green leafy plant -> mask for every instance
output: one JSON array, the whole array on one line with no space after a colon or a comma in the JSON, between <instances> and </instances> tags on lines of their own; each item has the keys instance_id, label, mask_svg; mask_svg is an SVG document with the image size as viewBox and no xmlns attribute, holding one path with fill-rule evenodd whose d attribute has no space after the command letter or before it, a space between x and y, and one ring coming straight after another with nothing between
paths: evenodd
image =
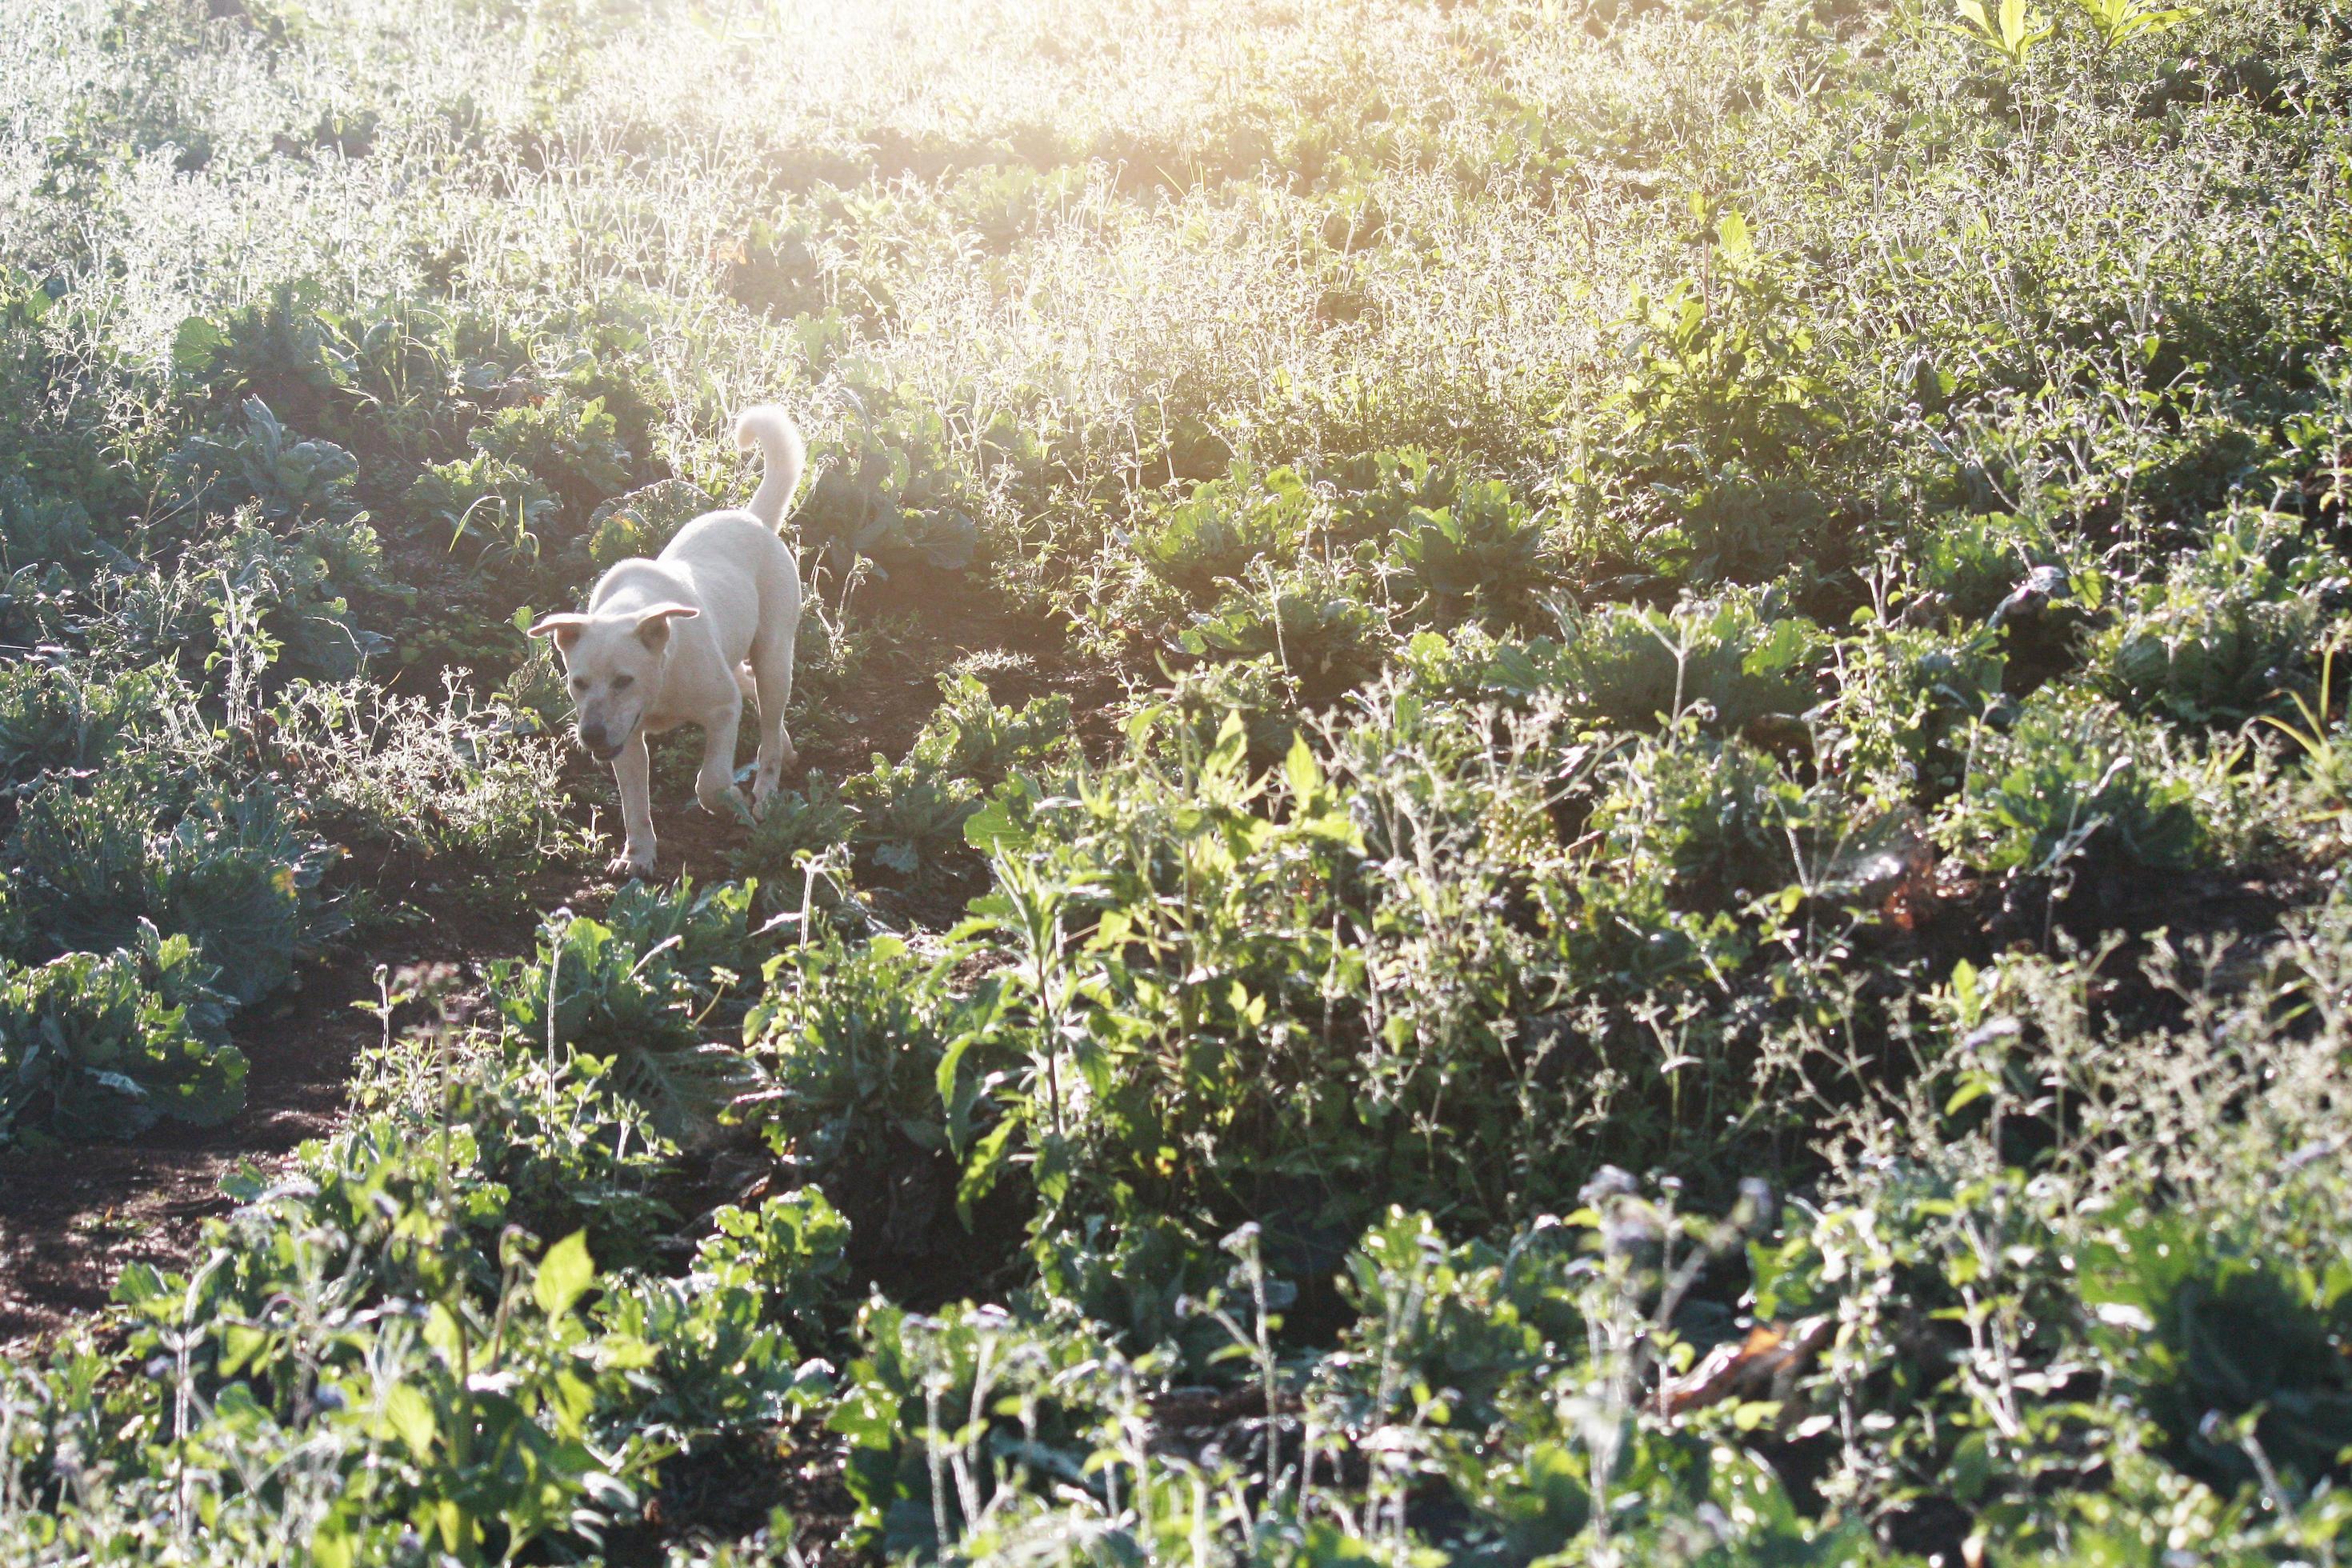
<instances>
[{"instance_id":1,"label":"green leafy plant","mask_svg":"<svg viewBox=\"0 0 2352 1568\"><path fill-rule=\"evenodd\" d=\"M1428 595L1442 618L1470 609L1489 607L1506 614L1527 604L1540 583L1545 534L1539 521L1498 481L1465 483L1444 508L1415 507L1398 528L1389 545L1389 559L1408 583Z\"/></svg>"},{"instance_id":2,"label":"green leafy plant","mask_svg":"<svg viewBox=\"0 0 2352 1568\"><path fill-rule=\"evenodd\" d=\"M829 1424L848 1440L851 1450L845 1480L858 1505L859 1527L879 1549L891 1553L942 1552L999 1491L1000 1481L1022 1475L1082 1484L1089 1428L1098 1417L1105 1394L1087 1374L1106 1371L1080 1333L1041 1331L994 1309L959 1304L923 1319L878 1300L859 1312L858 1337L866 1352L848 1367L848 1390Z\"/></svg>"},{"instance_id":3,"label":"green leafy plant","mask_svg":"<svg viewBox=\"0 0 2352 1568\"><path fill-rule=\"evenodd\" d=\"M576 520L586 517L600 501L629 488L635 467L634 457L620 439L616 424L603 397L580 398L566 391L530 404L499 409L470 433L469 441L486 458L531 476Z\"/></svg>"},{"instance_id":4,"label":"green leafy plant","mask_svg":"<svg viewBox=\"0 0 2352 1568\"><path fill-rule=\"evenodd\" d=\"M878 866L901 877L914 878L934 873L962 850L964 825L978 808L978 791L970 780L918 757L894 765L877 753L869 771L845 779L840 795L856 816L853 842Z\"/></svg>"},{"instance_id":5,"label":"green leafy plant","mask_svg":"<svg viewBox=\"0 0 2352 1568\"><path fill-rule=\"evenodd\" d=\"M1211 602L1226 584L1244 580L1260 559L1288 554L1303 539L1317 517L1315 498L1303 479L1290 468L1278 468L1263 473L1237 459L1225 478L1205 481L1138 532L1133 543L1145 568L1200 605Z\"/></svg>"},{"instance_id":6,"label":"green leafy plant","mask_svg":"<svg viewBox=\"0 0 2352 1568\"><path fill-rule=\"evenodd\" d=\"M2159 712L2188 723L2237 723L2278 705L2281 689L2297 685L2318 633L2319 614L2311 591L2329 568L2326 556L2258 517L2240 517L2214 529L2203 548L2175 562L2162 581L2123 595L2114 623L2094 636L2085 652L2094 686L2135 712Z\"/></svg>"},{"instance_id":7,"label":"green leafy plant","mask_svg":"<svg viewBox=\"0 0 2352 1568\"><path fill-rule=\"evenodd\" d=\"M167 667L106 676L68 666L22 660L0 665L0 776L21 785L51 770L81 771L124 758L131 742L174 724L194 726L193 695Z\"/></svg>"},{"instance_id":8,"label":"green leafy plant","mask_svg":"<svg viewBox=\"0 0 2352 1568\"><path fill-rule=\"evenodd\" d=\"M1070 698L1058 693L1032 698L1018 710L995 705L983 681L971 673L941 678L942 701L910 750L910 759L992 787L1017 770L1049 767L1066 759L1074 742Z\"/></svg>"},{"instance_id":9,"label":"green leafy plant","mask_svg":"<svg viewBox=\"0 0 2352 1568\"><path fill-rule=\"evenodd\" d=\"M46 567L83 574L99 566L129 567L131 559L117 544L104 539L86 507L71 497L42 494L19 477L0 478L0 569L9 573Z\"/></svg>"},{"instance_id":10,"label":"green leafy plant","mask_svg":"<svg viewBox=\"0 0 2352 1568\"><path fill-rule=\"evenodd\" d=\"M1354 1351L1341 1374L1351 1396L1374 1403L1397 1398L1413 1386L1444 1391L1452 1419L1476 1433L1496 1423L1508 1396L1518 1388L1543 1386L1558 1372L1581 1359L1586 1324L1579 1300L1576 1233L1553 1222L1521 1233L1507 1249L1479 1240L1454 1247L1426 1215L1393 1209L1369 1227L1346 1261L1339 1286L1358 1321L1348 1332Z\"/></svg>"},{"instance_id":11,"label":"green leafy plant","mask_svg":"<svg viewBox=\"0 0 2352 1568\"><path fill-rule=\"evenodd\" d=\"M1416 510L1445 510L1464 487L1463 476L1454 465L1439 462L1427 451L1414 447L1362 453L1336 465L1327 478L1339 493L1334 507L1334 529L1351 541L1379 541L1405 526Z\"/></svg>"},{"instance_id":12,"label":"green leafy plant","mask_svg":"<svg viewBox=\"0 0 2352 1568\"><path fill-rule=\"evenodd\" d=\"M754 1211L726 1205L716 1211L689 1272L682 1279L640 1278L625 1282L599 1305L596 1316L610 1343L628 1345L649 1363L646 1371L660 1391L635 1415L650 1434L689 1448L708 1434L758 1428L822 1404L833 1383L827 1363L800 1359L804 1350L824 1344L844 1302L848 1231L845 1222L814 1189L799 1189L767 1200Z\"/></svg>"},{"instance_id":13,"label":"green leafy plant","mask_svg":"<svg viewBox=\"0 0 2352 1568\"><path fill-rule=\"evenodd\" d=\"M116 776L81 795L65 779L44 784L23 805L13 841L21 870L16 890L23 920L58 946L104 951L132 942L142 921L194 939L220 973L220 987L242 1005L253 1003L286 983L299 954L339 930L341 914L320 896L320 886L335 853L300 828L280 794L260 784L236 795L209 791L178 811L176 824L158 826L159 798Z\"/></svg>"},{"instance_id":14,"label":"green leafy plant","mask_svg":"<svg viewBox=\"0 0 2352 1568\"><path fill-rule=\"evenodd\" d=\"M1949 30L2005 60L2011 68L2023 68L2033 48L2052 37L2056 27L2045 14L2031 11L2025 0L1999 0L1995 8L1989 11L1984 0L1957 0L1957 6L1965 26L1951 26Z\"/></svg>"},{"instance_id":15,"label":"green leafy plant","mask_svg":"<svg viewBox=\"0 0 2352 1568\"><path fill-rule=\"evenodd\" d=\"M1304 700L1317 706L1332 702L1372 675L1384 647L1381 616L1334 572L1309 563L1282 575L1268 571L1263 580L1236 585L1181 637L1183 647L1197 657L1242 660L1271 656L1296 683Z\"/></svg>"},{"instance_id":16,"label":"green leafy plant","mask_svg":"<svg viewBox=\"0 0 2352 1568\"><path fill-rule=\"evenodd\" d=\"M379 538L363 519L314 519L294 533L282 535L242 520L191 550L181 569L197 590L194 605L210 624L194 637L168 620L152 629L152 654L165 653L174 634L184 637L183 654L205 647L207 670L236 661L244 667L233 675L258 687L265 666L270 679L349 679L390 646L388 637L366 626L361 605L378 611L403 596L387 577Z\"/></svg>"},{"instance_id":17,"label":"green leafy plant","mask_svg":"<svg viewBox=\"0 0 2352 1568\"><path fill-rule=\"evenodd\" d=\"M1847 426L1842 402L1821 363L1810 312L1774 261L1759 249L1743 215L1730 210L1715 220L1712 266L1705 276L1680 278L1661 295L1637 291L1626 326L1627 373L1591 428L1590 454L1572 474L1579 510L1635 538L1625 549L1646 572L1663 572L1694 584L1777 577L1796 547L1817 558L1837 542L1825 528L1822 501L1800 482L1807 454L1836 445ZM1694 196L1693 217L1704 216Z\"/></svg>"},{"instance_id":18,"label":"green leafy plant","mask_svg":"<svg viewBox=\"0 0 2352 1568\"><path fill-rule=\"evenodd\" d=\"M185 936L161 937L152 926L142 926L135 945L109 954L72 952L37 968L0 968L0 1148L35 1134L70 1139L131 1138L165 1119L210 1127L242 1109L247 1060L227 1039L226 1020L234 1004L212 987L213 973Z\"/></svg>"},{"instance_id":19,"label":"green leafy plant","mask_svg":"<svg viewBox=\"0 0 2352 1568\"><path fill-rule=\"evenodd\" d=\"M2205 859L2210 842L2196 774L2169 767L2110 711L2093 707L2072 712L2050 703L2034 703L2003 733L1979 730L1966 781L1944 816L1946 829L1992 870L2053 875L2079 856L2147 870L2185 870Z\"/></svg>"},{"instance_id":20,"label":"green leafy plant","mask_svg":"<svg viewBox=\"0 0 2352 1568\"><path fill-rule=\"evenodd\" d=\"M2112 48L2134 37L2166 31L2183 23L2197 14L2196 7L2168 6L2142 0L2074 0L2103 45Z\"/></svg>"},{"instance_id":21,"label":"green leafy plant","mask_svg":"<svg viewBox=\"0 0 2352 1568\"><path fill-rule=\"evenodd\" d=\"M1840 689L1825 740L1843 767L1890 797L1928 805L1947 797L1959 781L1971 724L2001 711L2007 659L1999 632L1984 627L1942 632L1874 622L1840 650Z\"/></svg>"},{"instance_id":22,"label":"green leafy plant","mask_svg":"<svg viewBox=\"0 0 2352 1568\"><path fill-rule=\"evenodd\" d=\"M272 748L325 823L353 838L430 858L475 856L486 867L522 866L565 851L577 837L561 813L558 744L550 737L528 732L505 703L482 700L451 673L438 704L425 699L391 697L363 683L298 684L273 707Z\"/></svg>"},{"instance_id":23,"label":"green leafy plant","mask_svg":"<svg viewBox=\"0 0 2352 1568\"><path fill-rule=\"evenodd\" d=\"M289 283L277 286L268 295L219 321L195 315L181 321L171 344L173 370L199 384L225 404L254 399L289 416L299 426L316 428L334 413L344 379L316 308L316 293Z\"/></svg>"},{"instance_id":24,"label":"green leafy plant","mask_svg":"<svg viewBox=\"0 0 2352 1568\"><path fill-rule=\"evenodd\" d=\"M1850 825L1850 810L1832 787L1808 787L1775 760L1741 741L1713 741L1687 724L1629 749L1605 769L1591 820L1602 858L1621 879L1661 885L1675 901L1696 909L1742 908L1757 898L1822 880Z\"/></svg>"},{"instance_id":25,"label":"green leafy plant","mask_svg":"<svg viewBox=\"0 0 2352 1568\"><path fill-rule=\"evenodd\" d=\"M1799 715L1815 705L1814 672L1827 640L1814 622L1782 612L1774 595L1734 589L1714 598L1687 602L1670 613L1616 605L1568 616L1559 638L1495 645L1475 679L1480 687L1523 698L1555 690L1600 721L1626 727L1701 711L1715 724L1730 730L1765 717Z\"/></svg>"},{"instance_id":26,"label":"green leafy plant","mask_svg":"<svg viewBox=\"0 0 2352 1568\"><path fill-rule=\"evenodd\" d=\"M535 475L519 465L482 451L468 458L429 466L410 486L402 502L412 515L435 521L447 530L452 549L470 539L480 559L493 563L529 564L541 555L544 533L560 503Z\"/></svg>"},{"instance_id":27,"label":"green leafy plant","mask_svg":"<svg viewBox=\"0 0 2352 1568\"><path fill-rule=\"evenodd\" d=\"M835 862L832 852L848 845L858 821L850 806L824 773L811 772L799 790L777 790L752 821L745 841L729 852L729 866L734 874L756 879L770 907L796 910L813 888L821 905L834 901L846 887L847 867Z\"/></svg>"},{"instance_id":28,"label":"green leafy plant","mask_svg":"<svg viewBox=\"0 0 2352 1568\"><path fill-rule=\"evenodd\" d=\"M793 516L802 538L833 571L846 574L861 557L884 574L917 565L940 571L960 571L971 563L979 544L979 531L961 464L951 449L947 427L940 414L909 390L870 389L845 424L838 449L816 455L814 474Z\"/></svg>"},{"instance_id":29,"label":"green leafy plant","mask_svg":"<svg viewBox=\"0 0 2352 1568\"><path fill-rule=\"evenodd\" d=\"M683 479L667 479L597 505L587 522L590 564L600 573L626 557L655 557L684 524L717 505L701 489Z\"/></svg>"},{"instance_id":30,"label":"green leafy plant","mask_svg":"<svg viewBox=\"0 0 2352 1568\"><path fill-rule=\"evenodd\" d=\"M1905 556L1915 575L1920 612L1937 619L1951 617L1971 625L1984 623L2037 567L2051 566L2067 574L2085 563L2077 546L2045 525L2004 513L1966 513L1941 519L1906 542Z\"/></svg>"},{"instance_id":31,"label":"green leafy plant","mask_svg":"<svg viewBox=\"0 0 2352 1568\"><path fill-rule=\"evenodd\" d=\"M543 928L534 961L499 960L488 967L489 994L509 1027L512 1050L552 1055L567 1052L583 1060L583 1070L603 1075L612 1090L645 1106L663 1135L681 1142L708 1137L728 1106L758 1085L757 1070L739 1050L703 1039L702 1020L727 984L728 962L742 963L748 889L694 895L690 888L668 894L641 890L625 905L617 900L609 925L582 917L560 920Z\"/></svg>"},{"instance_id":32,"label":"green leafy plant","mask_svg":"<svg viewBox=\"0 0 2352 1568\"><path fill-rule=\"evenodd\" d=\"M615 1267L645 1267L656 1260L656 1241L679 1222L665 1193L682 1149L655 1123L653 1110L617 1089L614 1075L572 1059L507 1052L487 1038L460 1051L452 1044L449 1068L435 1063L441 1089L437 1106L451 1125L469 1128L468 1182L483 1200L467 1221L480 1236L492 1239L503 1226L518 1225L538 1234L582 1232L595 1254Z\"/></svg>"},{"instance_id":33,"label":"green leafy plant","mask_svg":"<svg viewBox=\"0 0 2352 1568\"><path fill-rule=\"evenodd\" d=\"M2251 1487L2286 1475L2307 1486L2345 1473L2345 1453L2352 1447L2352 1373L2341 1347L2352 1327L2352 1284L2337 1268L2318 1275L2294 1258L2261 1256L2215 1225L2178 1214L2144 1216L2084 1258L2082 1293L2095 1321L2095 1341L2164 1433L2169 1454L2183 1467L2221 1487Z\"/></svg>"},{"instance_id":34,"label":"green leafy plant","mask_svg":"<svg viewBox=\"0 0 2352 1568\"><path fill-rule=\"evenodd\" d=\"M928 1163L949 1146L950 1112L969 1121L976 1110L969 1091L953 1103L942 1100L939 1077L951 1039L964 1033L939 966L922 963L896 938L882 937L853 949L832 937L778 965L745 1023L745 1038L773 1080L773 1086L747 1107L747 1115L776 1152L801 1178L832 1184L838 1201L852 1202L844 1187L854 1172L905 1169L909 1161Z\"/></svg>"},{"instance_id":35,"label":"green leafy plant","mask_svg":"<svg viewBox=\"0 0 2352 1568\"><path fill-rule=\"evenodd\" d=\"M240 435L196 437L175 456L199 498L207 500L226 490L230 500L252 500L263 517L276 523L310 517L347 516L355 509L351 488L359 465L350 452L331 441L296 439L262 399L254 395L244 403L245 429Z\"/></svg>"},{"instance_id":36,"label":"green leafy plant","mask_svg":"<svg viewBox=\"0 0 2352 1568\"><path fill-rule=\"evenodd\" d=\"M2352 816L2352 717L2330 721L2334 694L2333 670L2339 645L2332 641L2323 653L2316 691L2311 698L2297 690L2284 693L2300 720L2299 723L2273 715L2262 715L2262 721L2287 737L2303 752L2307 784L2315 805L2315 820L2342 823Z\"/></svg>"}]
</instances>

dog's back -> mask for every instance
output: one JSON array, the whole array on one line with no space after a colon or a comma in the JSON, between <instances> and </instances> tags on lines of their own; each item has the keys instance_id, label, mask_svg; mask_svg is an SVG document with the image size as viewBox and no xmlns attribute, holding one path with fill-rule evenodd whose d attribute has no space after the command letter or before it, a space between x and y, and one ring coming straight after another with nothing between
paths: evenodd
<instances>
[{"instance_id":1,"label":"dog's back","mask_svg":"<svg viewBox=\"0 0 2352 1568\"><path fill-rule=\"evenodd\" d=\"M765 465L761 482L746 507L708 512L689 522L660 552L659 564L690 576L696 598L712 620L709 629L730 661L743 659L778 637L790 640L796 632L803 596L795 559L778 531L805 466L805 446L796 425L782 407L762 404L742 411L735 423L739 449L761 451Z\"/></svg>"}]
</instances>

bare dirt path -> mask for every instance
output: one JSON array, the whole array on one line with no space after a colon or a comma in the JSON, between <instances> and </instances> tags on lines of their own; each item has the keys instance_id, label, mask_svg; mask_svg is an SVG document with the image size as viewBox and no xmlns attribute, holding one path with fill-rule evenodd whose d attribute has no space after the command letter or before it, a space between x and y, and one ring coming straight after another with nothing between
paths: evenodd
<instances>
[{"instance_id":1,"label":"bare dirt path","mask_svg":"<svg viewBox=\"0 0 2352 1568\"><path fill-rule=\"evenodd\" d=\"M305 1140L326 1135L341 1116L352 1058L378 1032L378 1025L349 1005L373 994L372 963L354 952L308 971L301 992L241 1021L235 1033L251 1065L246 1110L221 1127L205 1130L161 1127L136 1144L97 1143L13 1151L0 1157L0 1355L21 1353L35 1341L103 1306L122 1267L134 1261L175 1268L193 1252L205 1219L228 1211L219 1184L243 1161L273 1170Z\"/></svg>"},{"instance_id":2,"label":"bare dirt path","mask_svg":"<svg viewBox=\"0 0 2352 1568\"><path fill-rule=\"evenodd\" d=\"M247 1103L241 1113L215 1129L161 1126L134 1143L81 1143L0 1153L0 1355L21 1355L74 1319L104 1307L122 1268L136 1261L175 1269L193 1256L205 1219L229 1212L219 1184L246 1162L267 1173L278 1171L304 1142L331 1134L345 1115L352 1064L361 1051L382 1037L382 1023L358 1006L377 995L376 966L490 957L527 948L536 917L520 900L500 906L431 886L407 886L366 879L387 907L412 901L424 918L346 944L300 971L299 987L237 1018L232 1034L250 1062Z\"/></svg>"}]
</instances>

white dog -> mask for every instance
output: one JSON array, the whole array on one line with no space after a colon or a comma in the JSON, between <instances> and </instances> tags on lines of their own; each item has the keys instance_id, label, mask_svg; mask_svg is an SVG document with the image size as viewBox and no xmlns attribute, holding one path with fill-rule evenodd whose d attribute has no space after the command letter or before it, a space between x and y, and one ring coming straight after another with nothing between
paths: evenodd
<instances>
[{"instance_id":1,"label":"white dog","mask_svg":"<svg viewBox=\"0 0 2352 1568\"><path fill-rule=\"evenodd\" d=\"M585 614L551 614L530 627L530 635L550 637L563 659L583 747L613 766L621 798L626 846L612 870L644 875L654 871L656 846L650 805L647 737L689 722L703 726L706 747L697 780L697 799L713 813L742 798L733 781L737 739L745 697L755 697L761 728L753 804L762 807L797 753L784 726L803 593L794 557L778 533L803 472L806 449L796 426L782 408L764 405L743 411L735 424L738 449L762 452L764 477L746 508L703 513L681 530L656 559L633 558L615 564L596 584Z\"/></svg>"}]
</instances>

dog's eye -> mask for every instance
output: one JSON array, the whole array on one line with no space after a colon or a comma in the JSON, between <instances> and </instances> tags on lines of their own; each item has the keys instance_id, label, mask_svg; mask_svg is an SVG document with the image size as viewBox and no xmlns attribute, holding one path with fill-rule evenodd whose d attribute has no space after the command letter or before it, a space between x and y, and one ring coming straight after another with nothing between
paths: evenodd
<instances>
[{"instance_id":1,"label":"dog's eye","mask_svg":"<svg viewBox=\"0 0 2352 1568\"><path fill-rule=\"evenodd\" d=\"M588 688L590 684L585 678L573 677L569 683L572 689L576 692L584 692Z\"/></svg>"},{"instance_id":2,"label":"dog's eye","mask_svg":"<svg viewBox=\"0 0 2352 1568\"><path fill-rule=\"evenodd\" d=\"M624 674L615 677L612 683L614 689L618 690L627 689L635 683L634 676Z\"/></svg>"}]
</instances>

